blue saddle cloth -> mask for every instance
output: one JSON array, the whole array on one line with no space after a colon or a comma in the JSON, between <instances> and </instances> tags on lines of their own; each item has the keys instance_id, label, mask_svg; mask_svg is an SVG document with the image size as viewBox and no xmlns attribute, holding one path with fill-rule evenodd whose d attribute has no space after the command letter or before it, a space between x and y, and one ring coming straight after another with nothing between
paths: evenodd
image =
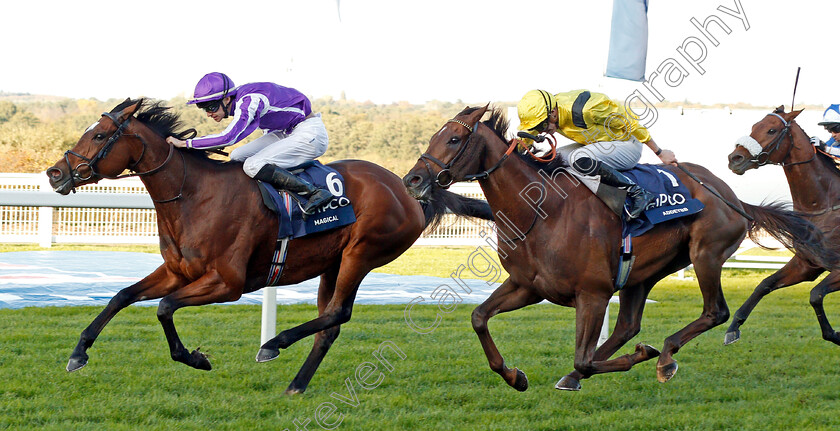
<instances>
[{"instance_id":1,"label":"blue saddle cloth","mask_svg":"<svg viewBox=\"0 0 840 431\"><path fill-rule=\"evenodd\" d=\"M284 191L278 191L270 184L259 181L264 203L279 215L279 226L278 238L297 238L314 233L333 229L354 223L356 220L352 205L345 193L344 179L335 169L325 166L317 161L311 161L288 170L305 180L319 187L325 188L333 194L333 200L327 205L318 210L304 220L301 208L296 198Z\"/></svg>"},{"instance_id":2,"label":"blue saddle cloth","mask_svg":"<svg viewBox=\"0 0 840 431\"><path fill-rule=\"evenodd\" d=\"M640 164L630 170L621 172L641 187L657 195L657 199L651 203L640 218L624 222L623 237L629 235L633 237L642 235L659 223L698 213L704 208L703 203L692 197L688 189L680 181L677 175L659 166L646 164Z\"/></svg>"}]
</instances>

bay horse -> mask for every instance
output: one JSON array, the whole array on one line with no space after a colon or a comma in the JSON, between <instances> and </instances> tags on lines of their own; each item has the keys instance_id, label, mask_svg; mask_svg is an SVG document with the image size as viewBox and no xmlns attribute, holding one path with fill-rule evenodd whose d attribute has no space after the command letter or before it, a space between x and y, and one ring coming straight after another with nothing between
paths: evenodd
<instances>
[{"instance_id":1,"label":"bay horse","mask_svg":"<svg viewBox=\"0 0 840 431\"><path fill-rule=\"evenodd\" d=\"M780 106L753 125L749 137L740 138L735 149L728 157L730 170L739 175L767 164L781 165L789 185L794 209L805 216L814 224L823 230L830 241L835 244L840 243L840 173L832 158L812 144L808 135L795 121L801 110L784 113L784 106ZM827 270L828 275L810 291L810 302L816 314L823 338L840 346L840 334L834 331L826 316L823 304L825 296L840 289L840 272L798 253L780 269L760 282L751 295L736 312L725 336L724 343L730 344L740 339L740 328L761 299L772 291L806 281L812 281Z\"/></svg>"},{"instance_id":2,"label":"bay horse","mask_svg":"<svg viewBox=\"0 0 840 431\"><path fill-rule=\"evenodd\" d=\"M163 265L140 281L119 291L83 332L66 368L71 372L87 365L89 348L116 312L137 301L161 298L157 313L169 346L172 359L200 370L211 370L209 359L197 349L190 353L181 342L173 321L173 313L182 307L234 301L265 286L278 232L278 216L263 205L258 183L244 174L241 163L212 160L204 152L174 148L164 140L168 136L182 137L180 118L157 101L147 106L145 100L125 100L84 132L77 144L46 172L52 188L64 196L79 186L108 178L139 176L155 204ZM428 226L436 224L448 209L456 214L493 219L488 204L449 193L433 196L421 205L407 193L398 176L372 162L349 160L329 164L344 176L346 193L353 205L357 222L344 227L292 240L279 284L293 284L321 275L317 300L318 318L282 332L261 346L256 360L263 363L279 356L279 348L286 348L302 338L316 334L313 348L286 392L291 394L303 392L338 334L340 325L350 320L353 303L361 281L372 269L389 263L408 249ZM120 176L127 169L133 173Z\"/></svg>"},{"instance_id":3,"label":"bay horse","mask_svg":"<svg viewBox=\"0 0 840 431\"><path fill-rule=\"evenodd\" d=\"M657 377L661 383L672 378L678 367L673 355L692 338L728 320L729 313L721 287L721 267L748 234L763 229L793 245L807 255L818 259L823 247L820 230L777 204L754 206L740 201L726 184L700 165L680 164L707 185L753 218L752 223L681 171L669 166L659 167L680 178L694 196L706 206L700 213L662 223L634 240L635 263L624 288L620 292L620 307L614 331L602 346L596 349L606 307L614 293L619 263L622 223L618 216L587 188L564 171L559 160L543 166L514 151L517 142L509 143L504 136L509 124L501 109L491 108L488 121L480 121L489 108L466 108L432 136L427 151L402 180L412 195L421 200L434 190L458 181L478 180L497 221L499 258L510 276L472 313L471 322L491 367L510 386L523 392L529 386L525 372L507 367L488 330L488 318L545 300L576 309L574 371L560 379L554 387L564 390L580 390L580 380L596 374L628 370L634 365L658 356ZM638 333L646 299L653 286L663 278L689 265L693 263L704 303L700 317L666 339L661 352L651 346L638 344L632 353L608 359Z\"/></svg>"}]
</instances>

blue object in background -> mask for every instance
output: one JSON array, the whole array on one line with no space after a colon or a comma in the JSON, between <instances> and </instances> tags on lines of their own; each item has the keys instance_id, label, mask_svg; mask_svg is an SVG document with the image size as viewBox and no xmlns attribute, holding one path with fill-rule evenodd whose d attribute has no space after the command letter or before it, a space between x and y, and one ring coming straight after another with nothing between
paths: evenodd
<instances>
[{"instance_id":1,"label":"blue object in background","mask_svg":"<svg viewBox=\"0 0 840 431\"><path fill-rule=\"evenodd\" d=\"M611 27L608 61L605 76L610 77L644 82L648 39L647 0L614 0Z\"/></svg>"}]
</instances>

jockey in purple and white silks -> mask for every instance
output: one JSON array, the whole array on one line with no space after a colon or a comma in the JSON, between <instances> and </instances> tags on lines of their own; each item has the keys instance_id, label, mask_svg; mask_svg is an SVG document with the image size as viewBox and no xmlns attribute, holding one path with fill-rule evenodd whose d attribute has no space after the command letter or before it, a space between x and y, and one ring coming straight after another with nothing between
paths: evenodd
<instances>
[{"instance_id":1,"label":"jockey in purple and white silks","mask_svg":"<svg viewBox=\"0 0 840 431\"><path fill-rule=\"evenodd\" d=\"M241 141L258 128L264 130L264 136L231 151L230 160L243 162L243 170L250 177L270 183L276 187L305 196L309 200L301 206L305 213L310 214L331 201L333 196L328 190L318 188L290 173L286 169L313 160L326 152L328 145L328 134L319 113L312 114L310 101L305 95L294 89L267 82L250 83L236 87L231 79L222 73L214 72L204 76L195 87L194 98L187 102L198 106L217 122L232 115L232 121L223 132L191 139L185 141L170 137L166 140L176 147L202 149L229 146Z\"/></svg>"}]
</instances>

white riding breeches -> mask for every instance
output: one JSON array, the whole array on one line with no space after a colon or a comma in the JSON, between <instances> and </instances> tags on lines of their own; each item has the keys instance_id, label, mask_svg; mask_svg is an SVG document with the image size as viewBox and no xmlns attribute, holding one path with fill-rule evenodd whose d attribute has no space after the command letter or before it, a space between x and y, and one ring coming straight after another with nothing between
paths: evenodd
<instances>
[{"instance_id":1,"label":"white riding breeches","mask_svg":"<svg viewBox=\"0 0 840 431\"><path fill-rule=\"evenodd\" d=\"M328 145L328 134L319 112L311 116L294 127L291 133L287 134L282 131L276 131L270 132L255 140L233 150L230 155L231 160L244 162L243 169L248 176L254 177L264 165L269 164L282 168L290 168L315 159L326 152Z\"/></svg>"},{"instance_id":2,"label":"white riding breeches","mask_svg":"<svg viewBox=\"0 0 840 431\"><path fill-rule=\"evenodd\" d=\"M619 171L628 170L634 167L640 161L644 145L633 136L629 140L623 141L609 141L593 143L585 146L577 143L568 145L558 148L558 152L567 160L570 165L579 158L583 157L587 157L598 160Z\"/></svg>"}]
</instances>

